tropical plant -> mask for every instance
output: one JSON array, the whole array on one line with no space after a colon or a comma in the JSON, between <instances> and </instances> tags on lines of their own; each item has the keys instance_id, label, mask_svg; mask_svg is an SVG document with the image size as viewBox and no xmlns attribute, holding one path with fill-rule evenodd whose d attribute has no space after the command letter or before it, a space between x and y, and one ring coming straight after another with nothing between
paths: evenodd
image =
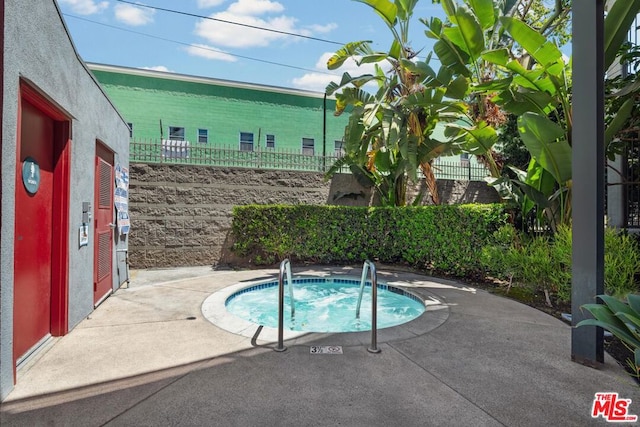
<instances>
[{"instance_id":1,"label":"tropical plant","mask_svg":"<svg viewBox=\"0 0 640 427\"><path fill-rule=\"evenodd\" d=\"M615 230L611 228L606 228L604 234L605 244L604 267L604 285L606 293L615 297L621 298L628 293L640 291L640 289L636 280L636 275L640 274L640 250L636 238L626 233Z\"/></svg>"},{"instance_id":2,"label":"tropical plant","mask_svg":"<svg viewBox=\"0 0 640 427\"><path fill-rule=\"evenodd\" d=\"M497 177L501 174L502 165L497 159L493 148L498 138L496 128L505 122L506 118L503 112L491 99L493 92L504 85L495 66L483 58L482 53L509 42L499 35L500 18L514 8L515 0L495 2L483 0L479 1L466 0L460 4L452 0L441 0L441 4L447 18L445 22L436 17L420 20L428 28L425 32L427 37L435 40L433 50L442 64L457 81L463 82L467 88L464 99L469 107L464 113L459 115L457 122L448 125L446 134L460 150L473 154L487 166L492 176Z\"/></svg>"},{"instance_id":3,"label":"tropical plant","mask_svg":"<svg viewBox=\"0 0 640 427\"><path fill-rule=\"evenodd\" d=\"M553 300L563 303L571 301L572 253L572 232L571 227L564 225L559 227L553 236L544 235L532 237L523 233L519 233L511 226L501 227L494 235L494 243L481 251L481 263L489 276L508 282L508 290L513 285L529 288L533 292L544 292L547 304L551 305ZM605 244L604 275L605 293L617 297L640 291L636 277L640 272L640 248L633 237L608 227L605 231Z\"/></svg>"},{"instance_id":4,"label":"tropical plant","mask_svg":"<svg viewBox=\"0 0 640 427\"><path fill-rule=\"evenodd\" d=\"M567 196L571 172L569 143L571 127L568 76L568 69L558 48L538 32L511 15L521 9L522 1L465 1L442 0L441 4L447 16L445 23L436 18L422 21L427 27L426 35L436 40L434 50L440 60L456 77L467 79L469 87L466 100L470 106L465 117L461 118L462 124L449 124L447 133L461 150L470 152L483 160L491 172L491 180L504 198L514 200L516 206L526 213L541 203L537 211L540 215L566 222L569 217L570 207ZM533 158L526 172L517 173L518 179L512 182L508 177L503 177L502 165L493 148L498 139L497 129L507 121L505 111L518 116L518 127L521 138Z\"/></svg>"},{"instance_id":5,"label":"tropical plant","mask_svg":"<svg viewBox=\"0 0 640 427\"><path fill-rule=\"evenodd\" d=\"M487 136L490 132L483 128L496 126L485 119L495 106L517 116L519 134L532 159L526 169L515 173L516 179L502 174L487 143L475 153L486 161L492 173L491 184L495 186L503 197L522 210L524 216L535 213L539 222L545 222L553 231L561 224L568 224L571 217L571 147L572 117L570 87L571 68L554 42L555 36L548 30L565 21L569 11L569 3L564 0L556 0L554 10L543 24L535 28L527 25L524 12L535 10L542 11L541 5L533 0L505 1L497 2L478 0L441 0L441 4L447 16L447 22L443 23L436 18L423 22L428 26L427 36L438 40L433 49L443 63L456 75L463 75L470 80L468 101L476 106L468 109L471 114L466 126L450 126L449 135L461 142L475 139L476 135L470 131L481 127ZM605 56L607 67L612 63L624 41L631 22L640 8L640 0L628 2L617 1L607 15L605 23ZM640 83L634 83L617 92L619 109L609 120L605 140L609 147L614 135L628 122L633 104L629 94L639 91Z\"/></svg>"},{"instance_id":6,"label":"tropical plant","mask_svg":"<svg viewBox=\"0 0 640 427\"><path fill-rule=\"evenodd\" d=\"M541 34L550 39L558 46L563 46L571 41L571 22L570 20L571 0L518 0L516 7L515 5L513 16L526 23Z\"/></svg>"},{"instance_id":7,"label":"tropical plant","mask_svg":"<svg viewBox=\"0 0 640 427\"><path fill-rule=\"evenodd\" d=\"M635 20L640 7L640 0L631 0L627 2L617 1L608 12L605 28L606 35L605 44L605 64L608 68L617 61L630 72L622 72L614 73L605 80L605 91L606 95L605 110L606 129L605 140L607 157L613 161L616 155L626 155L628 151L628 142L637 139L637 130L640 125L640 76L638 72L640 65L640 47L631 45L626 39L628 30ZM623 172L608 164L609 171L622 176Z\"/></svg>"},{"instance_id":8,"label":"tropical plant","mask_svg":"<svg viewBox=\"0 0 640 427\"><path fill-rule=\"evenodd\" d=\"M602 327L610 332L628 346L633 353L635 359L627 361L630 367L631 367L636 377L640 378L640 295L636 294L628 294L626 297L627 303L621 300L612 296L604 295L597 296L605 304L585 304L581 308L590 312L593 318L580 321L575 327L592 326Z\"/></svg>"},{"instance_id":9,"label":"tropical plant","mask_svg":"<svg viewBox=\"0 0 640 427\"><path fill-rule=\"evenodd\" d=\"M345 155L334 164L326 176L331 176L347 165L356 176L375 185L383 204L401 206L407 204L405 198L407 179L416 181L418 168L422 170L433 200L438 205L439 199L435 178L431 165L432 161L441 154L451 152L451 146L433 136L436 124L441 120L451 120L466 109L465 104L459 101L467 92L466 81L453 79L451 74L445 68L436 73L429 64L430 56L421 62L409 42L409 26L417 0L356 0L369 6L381 17L394 39L389 49L384 52L372 50L370 41L359 41L348 43L334 54L327 63L328 69L338 69L347 59L352 59L358 64L375 64L375 72L354 77L345 72L340 82L328 84L326 94L336 96L336 115L342 114L350 107L350 116L344 139ZM376 83L379 89L373 94L362 88L366 83Z\"/></svg>"}]
</instances>

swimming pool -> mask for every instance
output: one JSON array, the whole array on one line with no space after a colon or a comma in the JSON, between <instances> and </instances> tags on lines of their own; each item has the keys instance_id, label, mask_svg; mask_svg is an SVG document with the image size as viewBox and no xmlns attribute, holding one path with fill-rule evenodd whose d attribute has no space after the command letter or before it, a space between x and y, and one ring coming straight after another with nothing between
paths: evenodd
<instances>
[{"instance_id":1,"label":"swimming pool","mask_svg":"<svg viewBox=\"0 0 640 427\"><path fill-rule=\"evenodd\" d=\"M284 304L284 330L301 332L354 332L371 330L371 283L367 282L363 295L360 316L356 318L356 307L359 294L360 280L336 277L314 277L292 279L293 288L295 315L291 317L291 301L287 292ZM227 297L224 305L231 314L255 324L273 328L278 328L278 280L273 280L239 289ZM419 297L398 287L378 283L377 325L379 330L408 322L420 316L425 310L424 301Z\"/></svg>"}]
</instances>

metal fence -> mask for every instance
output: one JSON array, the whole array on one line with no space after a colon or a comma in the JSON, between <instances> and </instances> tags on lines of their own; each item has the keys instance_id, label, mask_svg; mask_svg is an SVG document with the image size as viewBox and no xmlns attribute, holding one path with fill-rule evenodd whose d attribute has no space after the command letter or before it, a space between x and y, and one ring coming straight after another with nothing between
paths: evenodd
<instances>
[{"instance_id":1,"label":"metal fence","mask_svg":"<svg viewBox=\"0 0 640 427\"><path fill-rule=\"evenodd\" d=\"M474 164L471 160L465 160L457 162L453 161L444 161L437 158L433 163L434 175L439 179L470 181L483 181L489 174L488 169L483 165L478 163Z\"/></svg>"},{"instance_id":2,"label":"metal fence","mask_svg":"<svg viewBox=\"0 0 640 427\"><path fill-rule=\"evenodd\" d=\"M194 144L187 141L163 140L132 140L130 144L130 162L199 165L250 168L318 172L327 172L340 156L337 152L326 156L303 154L301 150L288 150L269 148L256 148L252 150L241 150L236 146L217 146ZM480 164L474 164L470 161L450 162L437 159L433 164L434 173L438 179L473 181L482 181L488 174L487 168ZM349 169L346 167L340 172L349 173Z\"/></svg>"},{"instance_id":3,"label":"metal fence","mask_svg":"<svg viewBox=\"0 0 640 427\"><path fill-rule=\"evenodd\" d=\"M624 175L625 185L626 212L625 212L627 228L640 228L640 142L637 137L628 141L628 148L626 160L623 171Z\"/></svg>"}]
</instances>

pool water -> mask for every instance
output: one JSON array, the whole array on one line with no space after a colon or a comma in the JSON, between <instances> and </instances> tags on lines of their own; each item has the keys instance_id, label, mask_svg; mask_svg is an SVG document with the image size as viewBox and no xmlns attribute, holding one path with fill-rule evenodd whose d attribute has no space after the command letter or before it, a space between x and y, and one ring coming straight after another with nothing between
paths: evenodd
<instances>
[{"instance_id":1,"label":"pool water","mask_svg":"<svg viewBox=\"0 0 640 427\"><path fill-rule=\"evenodd\" d=\"M370 284L364 289L359 318L356 318L356 308L358 299L360 282L356 280L318 278L320 279L294 279L293 288L295 315L291 318L291 305L288 286L285 281L284 322L284 330L307 332L350 332L371 330L371 289ZM226 307L229 312L241 318L266 327L278 328L278 282L272 282L245 289L230 296L226 302ZM425 311L425 305L420 299L400 289L378 283L377 317L377 329L390 327L405 323L418 317Z\"/></svg>"}]
</instances>

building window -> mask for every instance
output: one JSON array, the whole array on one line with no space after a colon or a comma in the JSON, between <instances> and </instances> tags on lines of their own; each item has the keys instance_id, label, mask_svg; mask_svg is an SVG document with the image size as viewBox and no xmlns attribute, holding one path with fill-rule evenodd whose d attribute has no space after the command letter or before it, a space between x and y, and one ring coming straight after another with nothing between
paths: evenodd
<instances>
[{"instance_id":1,"label":"building window","mask_svg":"<svg viewBox=\"0 0 640 427\"><path fill-rule=\"evenodd\" d=\"M335 140L334 142L334 146L335 156L338 157L342 157L345 155L344 142L340 140Z\"/></svg>"},{"instance_id":2,"label":"building window","mask_svg":"<svg viewBox=\"0 0 640 427\"><path fill-rule=\"evenodd\" d=\"M254 134L253 133L245 132L240 132L240 150L243 151L253 151L254 138Z\"/></svg>"},{"instance_id":3,"label":"building window","mask_svg":"<svg viewBox=\"0 0 640 427\"><path fill-rule=\"evenodd\" d=\"M127 123L127 124L129 128L129 135L131 139L133 136L133 123Z\"/></svg>"},{"instance_id":4,"label":"building window","mask_svg":"<svg viewBox=\"0 0 640 427\"><path fill-rule=\"evenodd\" d=\"M314 155L314 139L310 138L302 138L302 154L307 155Z\"/></svg>"},{"instance_id":5,"label":"building window","mask_svg":"<svg viewBox=\"0 0 640 427\"><path fill-rule=\"evenodd\" d=\"M208 143L208 129L198 129L198 137L197 141L204 144Z\"/></svg>"},{"instance_id":6,"label":"building window","mask_svg":"<svg viewBox=\"0 0 640 427\"><path fill-rule=\"evenodd\" d=\"M266 134L266 148L275 148L275 135Z\"/></svg>"},{"instance_id":7,"label":"building window","mask_svg":"<svg viewBox=\"0 0 640 427\"><path fill-rule=\"evenodd\" d=\"M461 153L460 155L460 159L461 165L465 166L469 166L470 162L469 161L469 153Z\"/></svg>"},{"instance_id":8,"label":"building window","mask_svg":"<svg viewBox=\"0 0 640 427\"><path fill-rule=\"evenodd\" d=\"M183 127L176 127L170 126L169 129L169 140L178 141L184 141L185 139L185 128Z\"/></svg>"}]
</instances>

